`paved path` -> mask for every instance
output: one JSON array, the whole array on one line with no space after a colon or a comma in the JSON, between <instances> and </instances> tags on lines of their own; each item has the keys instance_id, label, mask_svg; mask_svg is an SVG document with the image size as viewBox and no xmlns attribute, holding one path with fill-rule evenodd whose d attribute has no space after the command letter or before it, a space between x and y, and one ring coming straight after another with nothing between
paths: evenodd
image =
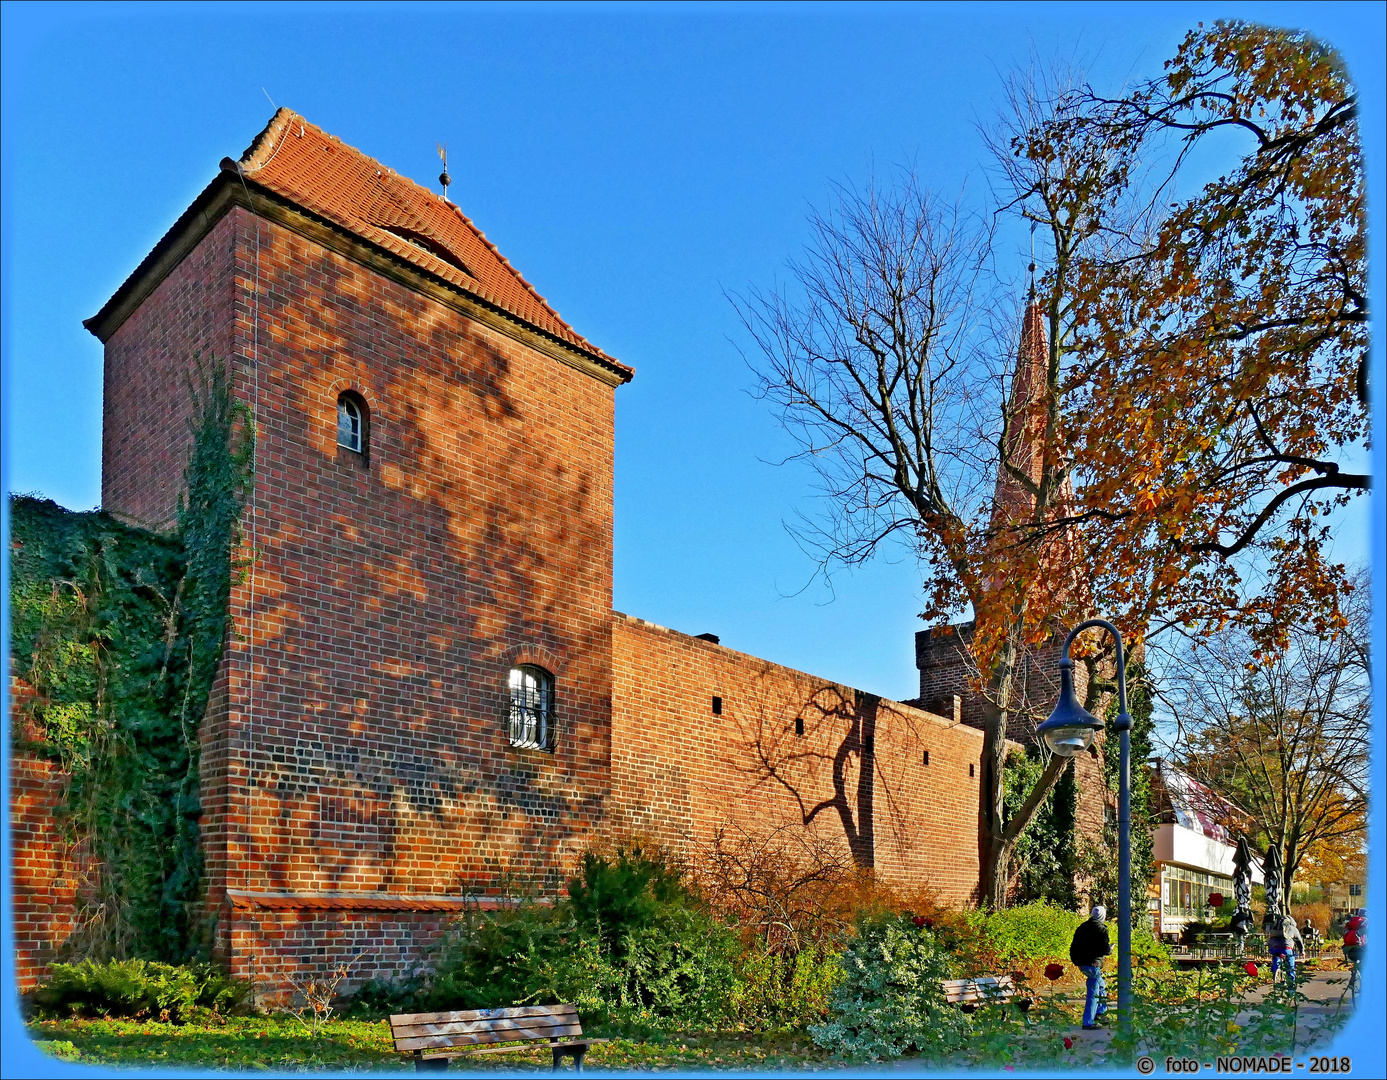
<instances>
[{"instance_id":1,"label":"paved path","mask_svg":"<svg viewBox=\"0 0 1387 1080\"><path fill-rule=\"evenodd\" d=\"M1321 1018L1332 1015L1351 1005L1345 994L1349 972L1328 972L1318 971L1302 984L1301 991L1310 1002L1301 1006L1297 1037L1298 1044L1312 1041ZM1112 1039L1112 1028L1102 1027L1093 1031L1086 1031L1076 1025L1070 1036L1077 1046L1086 1046L1096 1050L1105 1049ZM1268 987L1264 984L1247 996L1250 1002L1259 1002L1265 999ZM1115 1004L1114 1000L1104 1021L1116 1024ZM1246 1019L1240 1015L1239 1021Z\"/></svg>"}]
</instances>

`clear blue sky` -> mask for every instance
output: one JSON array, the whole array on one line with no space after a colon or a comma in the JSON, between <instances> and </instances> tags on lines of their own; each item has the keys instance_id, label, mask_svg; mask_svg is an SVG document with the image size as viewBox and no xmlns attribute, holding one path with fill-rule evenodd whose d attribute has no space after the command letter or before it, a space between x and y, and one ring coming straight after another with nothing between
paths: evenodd
<instances>
[{"instance_id":1,"label":"clear blue sky","mask_svg":"<svg viewBox=\"0 0 1387 1080\"><path fill-rule=\"evenodd\" d=\"M229 155L237 156L270 117L272 99L427 185L439 172L434 142L450 144L455 199L578 331L637 369L636 381L618 391L615 606L690 633L712 631L733 647L897 698L914 695L913 637L921 604L917 570L910 562L878 563L797 594L814 569L781 526L807 503L811 479L802 468L771 465L789 446L766 407L746 393L753 380L738 348L747 343L724 292L769 282L805 241L805 208L824 199L828 183L911 158L944 190L982 183L976 121L993 111L1001 70L1034 52L1078 58L1101 86L1154 72L1195 22L1233 14L1307 26L1345 50L1370 99L1381 103L1383 7L1369 4L1021 4L864 7L504 7L277 5L4 5L4 460L9 490L41 492L74 509L99 502L101 347L82 327Z\"/></svg>"}]
</instances>

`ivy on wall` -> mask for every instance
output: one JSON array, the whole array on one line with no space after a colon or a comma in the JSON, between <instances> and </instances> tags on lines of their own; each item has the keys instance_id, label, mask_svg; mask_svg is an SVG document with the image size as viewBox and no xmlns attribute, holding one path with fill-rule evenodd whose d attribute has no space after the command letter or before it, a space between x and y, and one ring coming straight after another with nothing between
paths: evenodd
<instances>
[{"instance_id":1,"label":"ivy on wall","mask_svg":"<svg viewBox=\"0 0 1387 1080\"><path fill-rule=\"evenodd\" d=\"M104 512L73 513L38 497L18 496L11 499L11 669L37 692L25 705L27 731L15 728L26 750L59 762L68 778L62 809L65 831L92 870L79 895L79 929L69 944L72 952L95 957L133 957L177 962L206 953L210 929L198 915L204 873L199 835L199 725L206 710L227 633L230 589L246 565L233 554L241 548L240 519L251 486L254 436L249 410L232 395L223 364L198 362L189 389L195 401L191 451L174 531L164 535L123 523Z\"/></svg>"},{"instance_id":2,"label":"ivy on wall","mask_svg":"<svg viewBox=\"0 0 1387 1080\"><path fill-rule=\"evenodd\" d=\"M1020 836L1012 860L1014 903L1044 901L1072 911L1077 905L1075 880L1078 861L1076 829L1078 788L1071 762L1038 809L1034 818ZM1027 751L1013 750L1005 762L1004 812L1008 818L1019 808L1042 774L1046 765L1038 745L1032 745Z\"/></svg>"}]
</instances>

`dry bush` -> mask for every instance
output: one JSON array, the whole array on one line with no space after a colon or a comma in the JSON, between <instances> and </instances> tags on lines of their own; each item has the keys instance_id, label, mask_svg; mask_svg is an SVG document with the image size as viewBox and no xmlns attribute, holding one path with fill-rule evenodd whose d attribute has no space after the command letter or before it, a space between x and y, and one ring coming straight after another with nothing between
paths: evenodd
<instances>
[{"instance_id":1,"label":"dry bush","mask_svg":"<svg viewBox=\"0 0 1387 1080\"><path fill-rule=\"evenodd\" d=\"M1323 936L1328 934L1332 920L1332 911L1329 904L1322 902L1312 902L1308 903L1293 903L1290 910L1298 925L1303 930L1307 917Z\"/></svg>"},{"instance_id":2,"label":"dry bush","mask_svg":"<svg viewBox=\"0 0 1387 1080\"><path fill-rule=\"evenodd\" d=\"M792 957L807 949L832 952L849 935L855 922L862 916L906 911L942 920L959 916L940 905L934 893L925 887L904 893L880 882L870 870L855 866L841 844L832 843L794 826L783 826L758 834L736 825L717 830L710 845L693 859L691 871L701 893L717 914L740 929L746 945L758 944L768 954Z\"/></svg>"}]
</instances>

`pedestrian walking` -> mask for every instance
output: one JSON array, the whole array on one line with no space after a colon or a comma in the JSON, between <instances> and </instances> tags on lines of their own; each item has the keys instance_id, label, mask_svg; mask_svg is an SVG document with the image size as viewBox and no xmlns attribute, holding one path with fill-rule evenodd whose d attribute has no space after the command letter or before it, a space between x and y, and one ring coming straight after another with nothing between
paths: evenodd
<instances>
[{"instance_id":1,"label":"pedestrian walking","mask_svg":"<svg viewBox=\"0 0 1387 1080\"><path fill-rule=\"evenodd\" d=\"M1107 1012L1106 986L1102 971L1102 959L1111 953L1111 945L1105 924L1106 910L1101 904L1092 908L1089 918L1076 929L1070 948L1070 959L1086 978L1086 1001L1082 1025L1085 1030L1092 1030L1098 1027L1098 1019Z\"/></svg>"},{"instance_id":2,"label":"pedestrian walking","mask_svg":"<svg viewBox=\"0 0 1387 1080\"><path fill-rule=\"evenodd\" d=\"M1271 961L1272 978L1274 983L1280 965L1284 963L1289 985L1294 987L1296 983L1296 952L1304 950L1304 942L1294 918L1288 915L1268 911L1263 926Z\"/></svg>"}]
</instances>

